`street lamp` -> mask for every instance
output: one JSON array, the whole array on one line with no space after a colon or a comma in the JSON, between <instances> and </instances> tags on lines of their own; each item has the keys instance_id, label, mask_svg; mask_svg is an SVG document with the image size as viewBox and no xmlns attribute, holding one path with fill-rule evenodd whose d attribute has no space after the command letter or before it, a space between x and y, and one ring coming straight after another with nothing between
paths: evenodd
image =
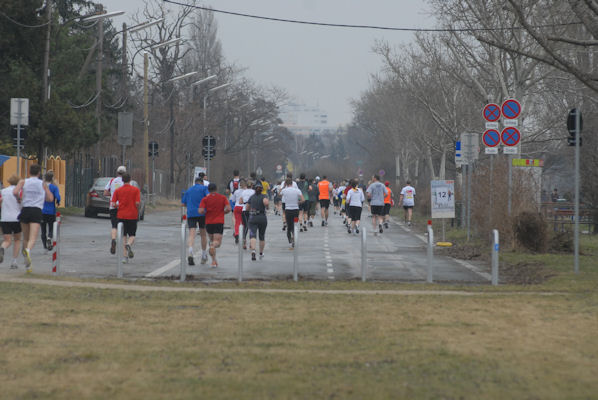
<instances>
[{"instance_id":1,"label":"street lamp","mask_svg":"<svg viewBox=\"0 0 598 400\"><path fill-rule=\"evenodd\" d=\"M87 22L94 21L105 18L108 18L125 14L125 11L113 11L115 12L110 12L91 15L91 16L82 17L78 20L82 22Z\"/></svg>"},{"instance_id":2,"label":"street lamp","mask_svg":"<svg viewBox=\"0 0 598 400\"><path fill-rule=\"evenodd\" d=\"M209 94L230 86L231 83L226 83L215 87L208 90L204 96L203 101L203 124L204 138L207 132L206 126L207 114L207 99ZM211 142L208 140L207 159L207 165L205 164L206 160L204 158L204 165L206 168L206 175L209 176L210 153Z\"/></svg>"},{"instance_id":3,"label":"street lamp","mask_svg":"<svg viewBox=\"0 0 598 400\"><path fill-rule=\"evenodd\" d=\"M149 98L148 81L149 59L149 54L146 50L144 53L144 84L143 86L144 90L143 94L144 104L144 145L143 151L145 178L145 184L149 189L149 157L148 153L149 145ZM161 47L180 42L183 39L179 37L174 39L148 46L152 51ZM152 185L152 192L155 193L155 189ZM172 123L172 114L170 123Z\"/></svg>"}]
</instances>

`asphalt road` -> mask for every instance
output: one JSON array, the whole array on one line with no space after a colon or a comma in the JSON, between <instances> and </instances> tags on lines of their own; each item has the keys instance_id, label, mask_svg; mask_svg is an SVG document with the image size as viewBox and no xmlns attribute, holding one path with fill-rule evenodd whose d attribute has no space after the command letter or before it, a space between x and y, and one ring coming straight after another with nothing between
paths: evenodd
<instances>
[{"instance_id":1,"label":"asphalt road","mask_svg":"<svg viewBox=\"0 0 598 400\"><path fill-rule=\"evenodd\" d=\"M300 279L335 280L361 278L361 236L348 234L339 217L331 214L328 227L320 227L320 218L316 217L315 226L307 231L300 233L297 247L298 257L298 270ZM426 281L427 262L425 238L415 234L408 228L394 221L383 234L374 237L370 220L365 212L364 224L367 230L367 278L373 280ZM115 277L117 272L117 256L109 254L110 240L110 223L108 218L86 218L82 216L65 216L61 228L61 271L63 275L86 278L95 277ZM146 213L145 221L139 221L136 243L134 247L135 257L123 266L124 278L162 277L179 276L180 268L180 210L174 210ZM264 260L251 261L249 249L244 252L244 279L287 279L293 275L293 252L289 247L280 217L269 213ZM212 281L236 279L238 271L238 248L234 243L231 229L225 229L223 244L217 253L219 268L199 264L200 240L196 240L196 266L187 266L187 275L199 280ZM489 277L487 267L458 261L447 257L436 255L434 261L435 270L434 279L440 281L476 283L488 282ZM43 248L40 240L32 252L34 273L51 274L52 254ZM7 257L0 267L5 272L16 275L24 273L22 256L19 259L20 269L8 270L11 258ZM227 226L231 225L231 214L227 218Z\"/></svg>"}]
</instances>

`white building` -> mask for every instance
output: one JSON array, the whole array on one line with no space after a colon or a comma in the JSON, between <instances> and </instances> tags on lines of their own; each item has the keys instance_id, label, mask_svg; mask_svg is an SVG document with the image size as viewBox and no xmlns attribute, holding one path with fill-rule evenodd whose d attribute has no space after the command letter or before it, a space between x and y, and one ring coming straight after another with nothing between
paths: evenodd
<instances>
[{"instance_id":1,"label":"white building","mask_svg":"<svg viewBox=\"0 0 598 400\"><path fill-rule=\"evenodd\" d=\"M336 128L328 124L328 114L318 106L308 106L304 104L296 103L289 103L281 108L279 117L283 122L282 126L286 127L291 132L298 135L325 134L336 133Z\"/></svg>"}]
</instances>

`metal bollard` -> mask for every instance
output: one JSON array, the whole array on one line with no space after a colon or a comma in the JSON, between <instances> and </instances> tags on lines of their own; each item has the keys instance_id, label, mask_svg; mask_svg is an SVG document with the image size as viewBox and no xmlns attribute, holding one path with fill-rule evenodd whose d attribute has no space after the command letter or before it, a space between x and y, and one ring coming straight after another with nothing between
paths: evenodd
<instances>
[{"instance_id":1,"label":"metal bollard","mask_svg":"<svg viewBox=\"0 0 598 400\"><path fill-rule=\"evenodd\" d=\"M186 280L186 270L187 264L186 260L187 232L187 219L185 214L182 218L181 229L181 239L180 262L180 281L183 282Z\"/></svg>"},{"instance_id":2,"label":"metal bollard","mask_svg":"<svg viewBox=\"0 0 598 400\"><path fill-rule=\"evenodd\" d=\"M53 223L53 227L54 237L52 242L53 246L52 259L52 272L57 274L59 273L58 256L57 254L58 250L58 242L59 244L58 235L58 229L59 224L58 220Z\"/></svg>"},{"instance_id":3,"label":"metal bollard","mask_svg":"<svg viewBox=\"0 0 598 400\"><path fill-rule=\"evenodd\" d=\"M366 282L367 262L367 237L365 223L362 229L361 242L361 276L362 282Z\"/></svg>"},{"instance_id":4,"label":"metal bollard","mask_svg":"<svg viewBox=\"0 0 598 400\"><path fill-rule=\"evenodd\" d=\"M243 247L239 241L238 248L238 282L242 282L243 278ZM244 227L242 223L239 227L239 232L243 232Z\"/></svg>"},{"instance_id":5,"label":"metal bollard","mask_svg":"<svg viewBox=\"0 0 598 400\"><path fill-rule=\"evenodd\" d=\"M293 278L296 283L298 280L298 245L299 231L298 218L295 218L294 233L293 237L294 235L293 263Z\"/></svg>"},{"instance_id":6,"label":"metal bollard","mask_svg":"<svg viewBox=\"0 0 598 400\"><path fill-rule=\"evenodd\" d=\"M56 251L56 255L57 259L56 261L57 273L60 273L61 259L61 247L60 243L61 243L60 239L61 225L61 215L58 211L57 216L57 229L54 230L54 235L56 239L55 245Z\"/></svg>"},{"instance_id":7,"label":"metal bollard","mask_svg":"<svg viewBox=\"0 0 598 400\"><path fill-rule=\"evenodd\" d=\"M123 253L122 255L123 247L123 224L124 223L120 222L117 225L117 244L116 248L117 256L117 277L122 279L123 275L123 266L122 268L123 260Z\"/></svg>"},{"instance_id":8,"label":"metal bollard","mask_svg":"<svg viewBox=\"0 0 598 400\"><path fill-rule=\"evenodd\" d=\"M433 254L434 238L433 227L429 224L427 228L428 234L427 260L428 265L427 272L427 283L433 283L433 268L434 258Z\"/></svg>"},{"instance_id":9,"label":"metal bollard","mask_svg":"<svg viewBox=\"0 0 598 400\"><path fill-rule=\"evenodd\" d=\"M499 273L499 234L498 230L494 229L493 232L492 260L492 285L498 285Z\"/></svg>"}]
</instances>

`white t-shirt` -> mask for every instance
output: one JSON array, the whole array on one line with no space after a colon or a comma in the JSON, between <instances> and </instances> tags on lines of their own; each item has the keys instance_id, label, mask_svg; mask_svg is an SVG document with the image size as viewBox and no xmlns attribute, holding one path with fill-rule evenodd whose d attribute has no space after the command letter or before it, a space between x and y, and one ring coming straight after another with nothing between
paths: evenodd
<instances>
[{"instance_id":1,"label":"white t-shirt","mask_svg":"<svg viewBox=\"0 0 598 400\"><path fill-rule=\"evenodd\" d=\"M34 207L42 209L44 204L45 198L45 191L43 187L43 181L37 177L26 178L22 191L22 207Z\"/></svg>"},{"instance_id":2,"label":"white t-shirt","mask_svg":"<svg viewBox=\"0 0 598 400\"><path fill-rule=\"evenodd\" d=\"M357 188L357 190L351 189L347 192L346 202L349 206L362 207L364 200L365 202L365 197L362 189L361 188Z\"/></svg>"},{"instance_id":3,"label":"white t-shirt","mask_svg":"<svg viewBox=\"0 0 598 400\"><path fill-rule=\"evenodd\" d=\"M232 194L232 199L235 203L235 208L238 207L243 207L244 205L244 203L242 197L245 189L239 188Z\"/></svg>"},{"instance_id":4,"label":"white t-shirt","mask_svg":"<svg viewBox=\"0 0 598 400\"><path fill-rule=\"evenodd\" d=\"M109 191L109 197L112 198L112 196L116 190L124 185L123 181L121 176L117 176L109 181L105 187L105 190ZM116 208L112 206L112 202L110 202L110 210Z\"/></svg>"},{"instance_id":5,"label":"white t-shirt","mask_svg":"<svg viewBox=\"0 0 598 400\"><path fill-rule=\"evenodd\" d=\"M402 205L407 206L414 206L414 200L415 194L416 196L415 189L411 186L406 186L401 190L400 195L401 195L403 196L403 200Z\"/></svg>"},{"instance_id":6,"label":"white t-shirt","mask_svg":"<svg viewBox=\"0 0 598 400\"><path fill-rule=\"evenodd\" d=\"M242 201L244 204L244 211L249 211L249 206L247 203L249 199L249 198L255 194L255 190L253 189L238 189L235 193L239 191L242 191L242 196L241 194L242 200Z\"/></svg>"},{"instance_id":7,"label":"white t-shirt","mask_svg":"<svg viewBox=\"0 0 598 400\"><path fill-rule=\"evenodd\" d=\"M2 199L1 212L1 216L0 221L5 222L18 222L18 216L21 211L21 206L17 200L16 196L13 193L15 186L11 185L0 192Z\"/></svg>"},{"instance_id":8,"label":"white t-shirt","mask_svg":"<svg viewBox=\"0 0 598 400\"><path fill-rule=\"evenodd\" d=\"M299 209L299 202L303 193L296 187L287 187L282 190L282 201L285 205L285 210L295 210Z\"/></svg>"}]
</instances>

